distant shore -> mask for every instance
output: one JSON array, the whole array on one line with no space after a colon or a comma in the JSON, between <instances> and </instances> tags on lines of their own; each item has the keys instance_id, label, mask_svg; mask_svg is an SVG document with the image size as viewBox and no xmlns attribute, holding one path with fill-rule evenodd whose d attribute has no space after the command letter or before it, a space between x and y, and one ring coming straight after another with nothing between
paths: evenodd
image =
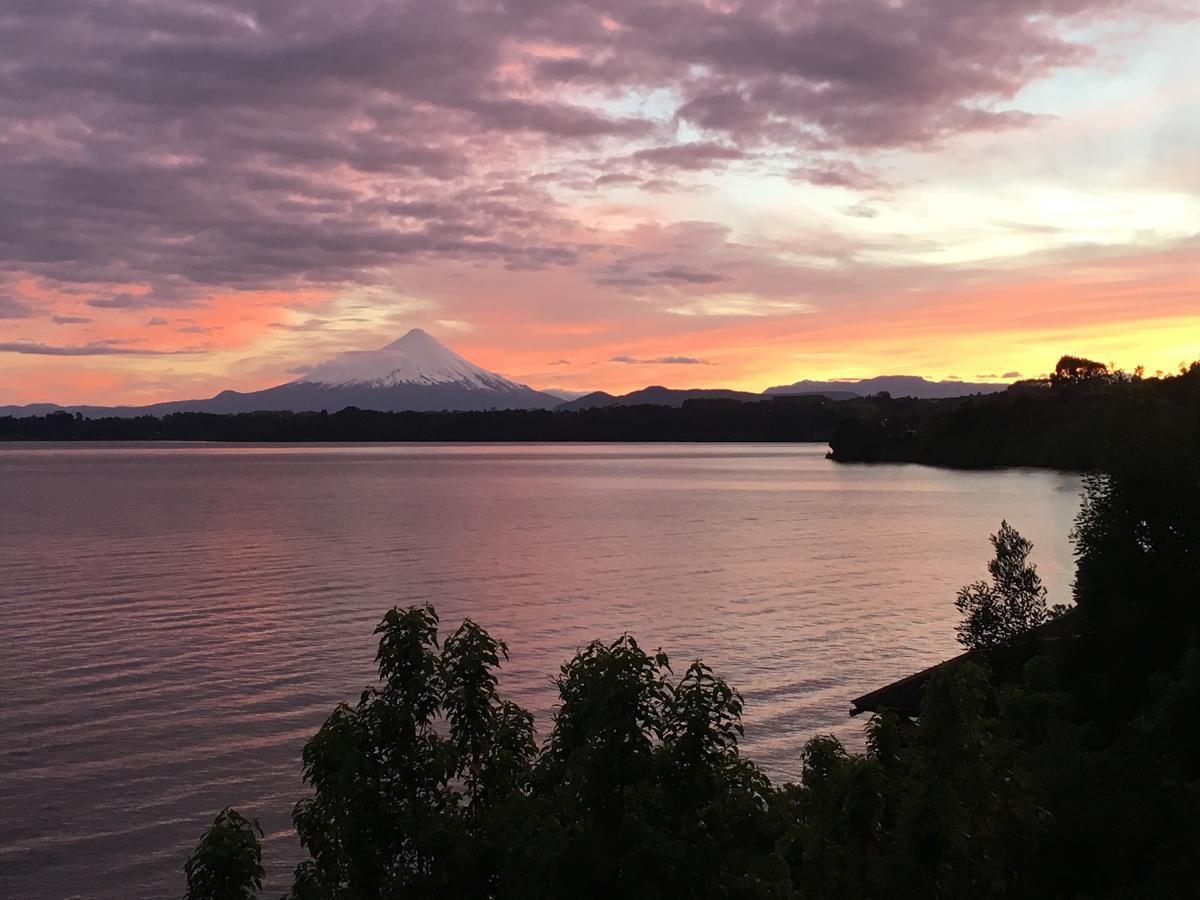
<instances>
[{"instance_id":1,"label":"distant shore","mask_svg":"<svg viewBox=\"0 0 1200 900\"><path fill-rule=\"evenodd\" d=\"M0 441L148 441L193 441L239 443L459 443L658 443L829 443L831 460L849 463L911 463L962 469L1028 467L1080 472L1094 471L1106 448L1119 438L1134 409L1150 425L1139 439L1155 441L1200 422L1200 365L1173 377L1151 378L1114 373L1082 379L1019 383L1000 393L947 399L894 398L885 393L843 400L819 396L779 396L757 401L729 399L690 399L677 406L619 405L573 410L500 410L452 412L378 412L349 407L336 412L175 413L163 416L89 418L60 411L42 416L0 417Z\"/></svg>"}]
</instances>

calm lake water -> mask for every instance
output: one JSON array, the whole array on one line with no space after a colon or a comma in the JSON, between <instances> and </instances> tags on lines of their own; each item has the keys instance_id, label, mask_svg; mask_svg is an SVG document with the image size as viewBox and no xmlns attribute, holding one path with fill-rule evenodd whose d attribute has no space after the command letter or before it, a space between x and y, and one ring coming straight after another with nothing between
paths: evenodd
<instances>
[{"instance_id":1,"label":"calm lake water","mask_svg":"<svg viewBox=\"0 0 1200 900\"><path fill-rule=\"evenodd\" d=\"M387 446L59 445L0 445L0 898L157 898L181 896L183 859L218 809L231 804L260 819L267 834L268 897L282 894L299 853L290 829L290 808L302 794L298 760L302 744L339 700L352 699L373 676L373 627L389 606L433 601L449 629L468 615L508 642L512 656L500 687L548 724L555 700L550 681L560 662L588 640L632 632L644 646L665 648L679 670L702 657L746 695L746 749L777 780L797 775L802 741L823 731L860 744L862 720L846 716L851 698L954 653L955 590L985 575L989 536L1004 516L1035 543L1034 557L1055 602L1068 599L1072 565L1068 533L1078 505L1078 477L1039 471L964 473L909 466L858 466L829 463L823 445L391 445Z\"/></svg>"}]
</instances>

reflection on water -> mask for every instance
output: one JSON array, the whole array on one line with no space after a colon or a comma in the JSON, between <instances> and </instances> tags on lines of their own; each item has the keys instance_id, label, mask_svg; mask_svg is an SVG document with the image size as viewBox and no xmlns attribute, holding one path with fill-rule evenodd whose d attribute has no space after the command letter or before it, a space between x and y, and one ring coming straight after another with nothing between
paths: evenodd
<instances>
[{"instance_id":1,"label":"reflection on water","mask_svg":"<svg viewBox=\"0 0 1200 900\"><path fill-rule=\"evenodd\" d=\"M509 643L512 659L501 676L501 688L548 723L554 698L549 682L559 663L591 638L632 632L644 646L666 648L679 669L701 656L746 694L748 751L778 780L798 773L797 748L814 732L831 732L856 742L862 722L846 718L850 698L954 652L954 591L984 574L989 534L1004 516L1036 544L1034 555L1055 602L1068 596L1072 560L1067 536L1077 505L1078 478L1046 472L965 473L906 466L838 466L817 445L343 446L300 447L0 445L0 610L5 646L0 658L0 794L0 897L177 897L185 855L218 809L230 803L261 819L267 833L268 895L281 894L299 851L288 827L291 806L301 794L298 755L302 744L338 700L352 698L372 676L372 628L389 605L433 601L449 628L468 614Z\"/></svg>"}]
</instances>

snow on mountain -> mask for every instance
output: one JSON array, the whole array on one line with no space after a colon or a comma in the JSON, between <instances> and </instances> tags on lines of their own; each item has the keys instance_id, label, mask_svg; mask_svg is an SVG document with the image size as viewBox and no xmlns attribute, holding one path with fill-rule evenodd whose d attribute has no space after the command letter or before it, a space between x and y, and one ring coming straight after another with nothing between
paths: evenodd
<instances>
[{"instance_id":1,"label":"snow on mountain","mask_svg":"<svg viewBox=\"0 0 1200 900\"><path fill-rule=\"evenodd\" d=\"M414 329L380 350L345 352L317 366L297 380L253 392L224 391L208 399L182 400L137 407L64 407L69 411L94 416L165 415L178 412L235 413L262 411L336 411L349 407L380 411L459 411L505 409L553 409L562 400L478 367L447 348L420 329ZM0 407L0 414L30 415L15 408L11 413Z\"/></svg>"},{"instance_id":2,"label":"snow on mountain","mask_svg":"<svg viewBox=\"0 0 1200 900\"><path fill-rule=\"evenodd\" d=\"M333 386L363 386L386 388L401 385L458 385L468 389L499 390L504 391L519 390L525 387L477 366L444 346L423 330L415 328L380 350L344 352L317 366L296 382Z\"/></svg>"}]
</instances>

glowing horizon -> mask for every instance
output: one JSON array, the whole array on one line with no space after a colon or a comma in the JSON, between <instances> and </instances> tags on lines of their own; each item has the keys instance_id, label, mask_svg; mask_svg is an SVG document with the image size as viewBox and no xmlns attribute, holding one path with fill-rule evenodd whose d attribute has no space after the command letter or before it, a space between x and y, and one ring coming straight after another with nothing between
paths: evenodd
<instances>
[{"instance_id":1,"label":"glowing horizon","mask_svg":"<svg viewBox=\"0 0 1200 900\"><path fill-rule=\"evenodd\" d=\"M343 350L379 347L418 326L477 364L539 389L624 392L652 384L761 390L772 385L894 373L987 382L1044 374L1064 352L1164 373L1200 356L1200 59L1200 20L1191 4L1136 0L978 4L963 0L848 0L841 4L622 0L531 5L352 1L353 14L337 16L327 4L241 2L202 8L182 2L83 4L38 14L0 13L0 43L11 68L0 89L6 124L0 158L0 403L137 404L270 387Z\"/></svg>"}]
</instances>

